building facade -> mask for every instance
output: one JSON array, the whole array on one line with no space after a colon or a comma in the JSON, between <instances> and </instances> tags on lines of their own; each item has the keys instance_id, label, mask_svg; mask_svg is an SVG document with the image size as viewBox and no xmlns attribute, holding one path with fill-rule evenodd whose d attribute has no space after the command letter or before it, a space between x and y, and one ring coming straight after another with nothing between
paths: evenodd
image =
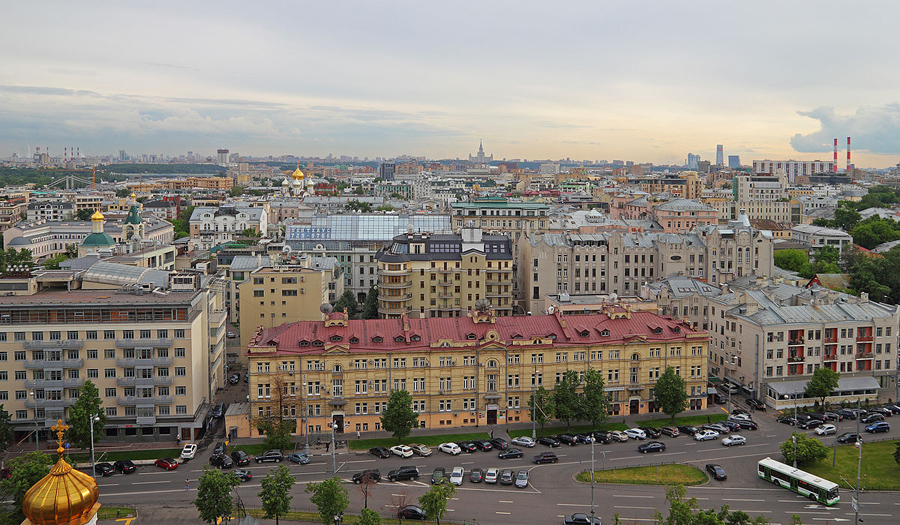
<instances>
[{"instance_id":1,"label":"building facade","mask_svg":"<svg viewBox=\"0 0 900 525\"><path fill-rule=\"evenodd\" d=\"M235 205L216 207L195 207L189 221L191 243L195 248L207 250L224 243L230 242L244 230L251 229L265 237L268 232L268 211L263 207L235 206Z\"/></svg>"}]
</instances>

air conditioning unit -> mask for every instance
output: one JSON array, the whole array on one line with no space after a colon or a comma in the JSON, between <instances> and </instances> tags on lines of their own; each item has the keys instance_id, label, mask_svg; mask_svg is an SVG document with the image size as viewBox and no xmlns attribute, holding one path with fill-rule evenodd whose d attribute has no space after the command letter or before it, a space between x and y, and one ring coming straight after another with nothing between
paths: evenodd
<instances>
[{"instance_id":1,"label":"air conditioning unit","mask_svg":"<svg viewBox=\"0 0 900 525\"><path fill-rule=\"evenodd\" d=\"M305 288L301 288L301 294L305 294Z\"/></svg>"}]
</instances>

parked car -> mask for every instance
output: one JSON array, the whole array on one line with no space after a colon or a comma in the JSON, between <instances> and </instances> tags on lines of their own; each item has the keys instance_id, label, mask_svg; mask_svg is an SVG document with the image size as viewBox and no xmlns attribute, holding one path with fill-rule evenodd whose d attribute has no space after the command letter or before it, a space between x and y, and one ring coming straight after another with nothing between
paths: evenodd
<instances>
[{"instance_id":1,"label":"parked car","mask_svg":"<svg viewBox=\"0 0 900 525\"><path fill-rule=\"evenodd\" d=\"M212 409L210 413L210 417L215 418L220 418L224 417L226 406L224 403L217 403Z\"/></svg>"},{"instance_id":2,"label":"parked car","mask_svg":"<svg viewBox=\"0 0 900 525\"><path fill-rule=\"evenodd\" d=\"M502 485L513 485L514 481L515 472L511 469L503 469L500 474L499 483Z\"/></svg>"},{"instance_id":3,"label":"parked car","mask_svg":"<svg viewBox=\"0 0 900 525\"><path fill-rule=\"evenodd\" d=\"M257 463L268 462L272 462L279 463L283 460L283 456L280 450L269 450L261 455L254 456Z\"/></svg>"},{"instance_id":4,"label":"parked car","mask_svg":"<svg viewBox=\"0 0 900 525\"><path fill-rule=\"evenodd\" d=\"M469 481L472 483L481 483L484 479L484 472L481 468L475 467L470 470L469 475Z\"/></svg>"},{"instance_id":5,"label":"parked car","mask_svg":"<svg viewBox=\"0 0 900 525\"><path fill-rule=\"evenodd\" d=\"M240 374L236 373L230 375L228 380L230 385L235 385L240 383L241 379L241 378Z\"/></svg>"},{"instance_id":6,"label":"parked car","mask_svg":"<svg viewBox=\"0 0 900 525\"><path fill-rule=\"evenodd\" d=\"M431 479L431 484L434 485L441 484L447 481L446 476L446 472L445 468L441 467L436 467L433 472Z\"/></svg>"},{"instance_id":7,"label":"parked car","mask_svg":"<svg viewBox=\"0 0 900 525\"><path fill-rule=\"evenodd\" d=\"M595 516L593 519L588 515L583 513L576 513L572 515L568 515L564 516L564 525L601 525L601 518Z\"/></svg>"},{"instance_id":8,"label":"parked car","mask_svg":"<svg viewBox=\"0 0 900 525\"><path fill-rule=\"evenodd\" d=\"M227 331L226 334L226 338L232 339L237 337L237 333L233 331Z\"/></svg>"},{"instance_id":9,"label":"parked car","mask_svg":"<svg viewBox=\"0 0 900 525\"><path fill-rule=\"evenodd\" d=\"M836 426L831 424L824 424L815 429L815 433L818 435L828 435L836 433Z\"/></svg>"},{"instance_id":10,"label":"parked car","mask_svg":"<svg viewBox=\"0 0 900 525\"><path fill-rule=\"evenodd\" d=\"M391 452L387 448L379 446L369 448L369 454L373 455L380 458L387 458L391 456Z\"/></svg>"},{"instance_id":11,"label":"parked car","mask_svg":"<svg viewBox=\"0 0 900 525\"><path fill-rule=\"evenodd\" d=\"M643 440L647 438L646 433L638 428L630 428L623 431L627 436L632 439Z\"/></svg>"},{"instance_id":12,"label":"parked car","mask_svg":"<svg viewBox=\"0 0 900 525\"><path fill-rule=\"evenodd\" d=\"M231 452L231 456L237 466L244 466L249 465L250 461L249 455L246 452L239 450Z\"/></svg>"},{"instance_id":13,"label":"parked car","mask_svg":"<svg viewBox=\"0 0 900 525\"><path fill-rule=\"evenodd\" d=\"M865 424L869 424L877 422L884 422L885 418L882 414L876 413L871 413L862 418L861 422Z\"/></svg>"},{"instance_id":14,"label":"parked car","mask_svg":"<svg viewBox=\"0 0 900 525\"><path fill-rule=\"evenodd\" d=\"M665 451L666 447L664 443L657 441L652 441L638 446L638 451L642 453L655 452L661 452Z\"/></svg>"},{"instance_id":15,"label":"parked car","mask_svg":"<svg viewBox=\"0 0 900 525\"><path fill-rule=\"evenodd\" d=\"M755 421L749 420L733 420L744 430L758 430L758 425Z\"/></svg>"},{"instance_id":16,"label":"parked car","mask_svg":"<svg viewBox=\"0 0 900 525\"><path fill-rule=\"evenodd\" d=\"M826 421L840 421L844 418L841 415L835 412L825 412L822 414L826 417Z\"/></svg>"},{"instance_id":17,"label":"parked car","mask_svg":"<svg viewBox=\"0 0 900 525\"><path fill-rule=\"evenodd\" d=\"M725 426L718 423L713 423L711 424L706 424L701 427L702 430L712 430L721 434L729 434L729 428Z\"/></svg>"},{"instance_id":18,"label":"parked car","mask_svg":"<svg viewBox=\"0 0 900 525\"><path fill-rule=\"evenodd\" d=\"M106 462L98 463L94 465L95 474L98 474L104 477L110 476L114 474L115 470L111 464Z\"/></svg>"},{"instance_id":19,"label":"parked car","mask_svg":"<svg viewBox=\"0 0 900 525\"><path fill-rule=\"evenodd\" d=\"M892 412L892 414L900 414L900 404L886 404L885 403L884 408Z\"/></svg>"},{"instance_id":20,"label":"parked car","mask_svg":"<svg viewBox=\"0 0 900 525\"><path fill-rule=\"evenodd\" d=\"M181 452L180 456L183 461L186 461L194 458L196 454L197 450L197 445L193 443L185 444Z\"/></svg>"},{"instance_id":21,"label":"parked car","mask_svg":"<svg viewBox=\"0 0 900 525\"><path fill-rule=\"evenodd\" d=\"M853 420L857 419L856 413L852 410L848 409L841 409L836 412L845 419Z\"/></svg>"},{"instance_id":22,"label":"parked car","mask_svg":"<svg viewBox=\"0 0 900 525\"><path fill-rule=\"evenodd\" d=\"M173 470L177 469L178 464L176 460L172 458L160 458L155 461L155 466L159 467L166 470Z\"/></svg>"},{"instance_id":23,"label":"parked car","mask_svg":"<svg viewBox=\"0 0 900 525\"><path fill-rule=\"evenodd\" d=\"M124 474L128 474L136 472L136 467L134 463L130 460L117 460L113 465L115 471Z\"/></svg>"},{"instance_id":24,"label":"parked car","mask_svg":"<svg viewBox=\"0 0 900 525\"><path fill-rule=\"evenodd\" d=\"M694 435L701 430L697 427L689 425L684 425L676 427L680 433L685 434L690 436L694 436Z\"/></svg>"},{"instance_id":25,"label":"parked car","mask_svg":"<svg viewBox=\"0 0 900 525\"><path fill-rule=\"evenodd\" d=\"M706 471L710 474L713 479L723 481L727 479L727 476L725 471L720 465L716 464L706 464Z\"/></svg>"},{"instance_id":26,"label":"parked car","mask_svg":"<svg viewBox=\"0 0 900 525\"><path fill-rule=\"evenodd\" d=\"M740 446L746 444L746 437L736 434L730 436L723 439L721 444L724 446Z\"/></svg>"},{"instance_id":27,"label":"parked car","mask_svg":"<svg viewBox=\"0 0 900 525\"><path fill-rule=\"evenodd\" d=\"M226 446L224 442L217 442L214 448L212 453L215 454L225 454L226 452Z\"/></svg>"},{"instance_id":28,"label":"parked car","mask_svg":"<svg viewBox=\"0 0 900 525\"><path fill-rule=\"evenodd\" d=\"M426 457L430 456L433 452L431 448L426 445L422 444L411 444L409 446L415 455Z\"/></svg>"},{"instance_id":29,"label":"parked car","mask_svg":"<svg viewBox=\"0 0 900 525\"><path fill-rule=\"evenodd\" d=\"M511 448L506 450L498 452L498 459L509 459L522 458L523 454L522 450L515 448Z\"/></svg>"},{"instance_id":30,"label":"parked car","mask_svg":"<svg viewBox=\"0 0 900 525\"><path fill-rule=\"evenodd\" d=\"M381 477L379 469L370 469L364 471L353 474L352 479L353 483L360 484L366 479L370 480L376 483L381 481Z\"/></svg>"},{"instance_id":31,"label":"parked car","mask_svg":"<svg viewBox=\"0 0 900 525\"><path fill-rule=\"evenodd\" d=\"M738 408L734 408L731 413L731 415L745 415L749 417L749 412L745 410Z\"/></svg>"},{"instance_id":32,"label":"parked car","mask_svg":"<svg viewBox=\"0 0 900 525\"><path fill-rule=\"evenodd\" d=\"M865 427L865 431L870 433L889 432L890 430L890 426L887 422L882 421L876 422L869 424Z\"/></svg>"},{"instance_id":33,"label":"parked car","mask_svg":"<svg viewBox=\"0 0 900 525\"><path fill-rule=\"evenodd\" d=\"M462 442L458 442L457 444L463 452L472 453L476 451L477 449L476 445L470 441L464 441Z\"/></svg>"},{"instance_id":34,"label":"parked car","mask_svg":"<svg viewBox=\"0 0 900 525\"><path fill-rule=\"evenodd\" d=\"M797 420L795 417L791 416L780 416L776 418L776 422L790 425L794 426L797 424Z\"/></svg>"},{"instance_id":35,"label":"parked car","mask_svg":"<svg viewBox=\"0 0 900 525\"><path fill-rule=\"evenodd\" d=\"M252 480L252 474L250 471L243 469L237 469L232 471L231 470L231 475L235 476L235 477L239 478L242 483Z\"/></svg>"},{"instance_id":36,"label":"parked car","mask_svg":"<svg viewBox=\"0 0 900 525\"><path fill-rule=\"evenodd\" d=\"M304 453L293 453L287 457L288 460L301 465L310 463L311 460L310 456Z\"/></svg>"},{"instance_id":37,"label":"parked car","mask_svg":"<svg viewBox=\"0 0 900 525\"><path fill-rule=\"evenodd\" d=\"M620 442L624 442L628 440L628 435L621 431L615 430L617 431L611 431L610 434L610 438L613 440Z\"/></svg>"},{"instance_id":38,"label":"parked car","mask_svg":"<svg viewBox=\"0 0 900 525\"><path fill-rule=\"evenodd\" d=\"M515 486L518 488L526 488L528 484L529 474L528 470L519 470L516 475L515 482Z\"/></svg>"},{"instance_id":39,"label":"parked car","mask_svg":"<svg viewBox=\"0 0 900 525\"><path fill-rule=\"evenodd\" d=\"M559 461L558 457L552 452L543 452L533 458L533 462L537 464L550 463L555 463Z\"/></svg>"},{"instance_id":40,"label":"parked car","mask_svg":"<svg viewBox=\"0 0 900 525\"><path fill-rule=\"evenodd\" d=\"M679 428L666 426L660 428L661 434L671 437L677 437L681 434L678 429Z\"/></svg>"},{"instance_id":41,"label":"parked car","mask_svg":"<svg viewBox=\"0 0 900 525\"><path fill-rule=\"evenodd\" d=\"M525 436L517 437L512 440L512 444L523 447L530 448L534 447L537 443L532 438Z\"/></svg>"},{"instance_id":42,"label":"parked car","mask_svg":"<svg viewBox=\"0 0 900 525\"><path fill-rule=\"evenodd\" d=\"M391 481L408 480L412 479L413 480L417 479L419 475L418 469L414 466L402 466L397 469L393 470L388 473L388 479Z\"/></svg>"},{"instance_id":43,"label":"parked car","mask_svg":"<svg viewBox=\"0 0 900 525\"><path fill-rule=\"evenodd\" d=\"M823 423L827 421L828 419L824 412L820 413L812 413L807 415L811 418L818 419L819 421Z\"/></svg>"},{"instance_id":44,"label":"parked car","mask_svg":"<svg viewBox=\"0 0 900 525\"><path fill-rule=\"evenodd\" d=\"M416 505L408 505L398 509L397 517L401 519L410 519L425 520L426 516L425 511L420 507Z\"/></svg>"},{"instance_id":45,"label":"parked car","mask_svg":"<svg viewBox=\"0 0 900 525\"><path fill-rule=\"evenodd\" d=\"M659 429L651 427L637 427L644 432L647 437L655 439L661 437L661 432Z\"/></svg>"},{"instance_id":46,"label":"parked car","mask_svg":"<svg viewBox=\"0 0 900 525\"><path fill-rule=\"evenodd\" d=\"M500 471L498 468L488 468L484 475L484 479L485 483L491 484L495 484L498 482Z\"/></svg>"},{"instance_id":47,"label":"parked car","mask_svg":"<svg viewBox=\"0 0 900 525\"><path fill-rule=\"evenodd\" d=\"M607 444L611 442L612 438L610 432L606 431L599 430L591 433L592 437L596 443Z\"/></svg>"},{"instance_id":48,"label":"parked car","mask_svg":"<svg viewBox=\"0 0 900 525\"><path fill-rule=\"evenodd\" d=\"M537 443L540 444L545 445L552 448L559 447L561 443L556 439L552 437L548 436L544 436L537 439Z\"/></svg>"},{"instance_id":49,"label":"parked car","mask_svg":"<svg viewBox=\"0 0 900 525\"><path fill-rule=\"evenodd\" d=\"M884 407L878 406L880 407L873 407L869 409L870 414L871 413L875 413L880 414L886 417L892 417L894 413L890 410Z\"/></svg>"},{"instance_id":50,"label":"parked car","mask_svg":"<svg viewBox=\"0 0 900 525\"><path fill-rule=\"evenodd\" d=\"M815 428L823 424L821 420L814 418L810 418L805 421L799 424L799 428L807 430Z\"/></svg>"},{"instance_id":51,"label":"parked car","mask_svg":"<svg viewBox=\"0 0 900 525\"><path fill-rule=\"evenodd\" d=\"M454 467L450 475L449 479L450 483L457 486L461 486L463 482L464 474L464 469L461 467Z\"/></svg>"},{"instance_id":52,"label":"parked car","mask_svg":"<svg viewBox=\"0 0 900 525\"><path fill-rule=\"evenodd\" d=\"M734 420L726 420L719 423L718 424L723 426L727 428L731 432L736 432L741 430L740 423Z\"/></svg>"},{"instance_id":53,"label":"parked car","mask_svg":"<svg viewBox=\"0 0 900 525\"><path fill-rule=\"evenodd\" d=\"M476 446L476 449L486 452L492 450L493 446L489 440L475 440L471 442Z\"/></svg>"},{"instance_id":54,"label":"parked car","mask_svg":"<svg viewBox=\"0 0 900 525\"><path fill-rule=\"evenodd\" d=\"M457 455L461 453L462 449L455 443L443 443L437 448L441 451L447 453L451 455Z\"/></svg>"},{"instance_id":55,"label":"parked car","mask_svg":"<svg viewBox=\"0 0 900 525\"><path fill-rule=\"evenodd\" d=\"M578 441L574 435L568 434L560 434L555 437L560 443L565 444L571 446L577 445Z\"/></svg>"},{"instance_id":56,"label":"parked car","mask_svg":"<svg viewBox=\"0 0 900 525\"><path fill-rule=\"evenodd\" d=\"M209 461L210 465L216 467L220 469L231 469L234 465L234 461L228 456L224 454L215 454L211 456Z\"/></svg>"},{"instance_id":57,"label":"parked car","mask_svg":"<svg viewBox=\"0 0 900 525\"><path fill-rule=\"evenodd\" d=\"M837 442L843 444L850 443L854 443L862 439L859 434L851 432L841 434L837 439Z\"/></svg>"},{"instance_id":58,"label":"parked car","mask_svg":"<svg viewBox=\"0 0 900 525\"><path fill-rule=\"evenodd\" d=\"M719 393L715 393L714 400L716 404L727 404L728 400L728 398L724 395Z\"/></svg>"},{"instance_id":59,"label":"parked car","mask_svg":"<svg viewBox=\"0 0 900 525\"><path fill-rule=\"evenodd\" d=\"M727 417L730 419L736 420L747 419L751 419L751 416L747 413L741 410L735 410Z\"/></svg>"},{"instance_id":60,"label":"parked car","mask_svg":"<svg viewBox=\"0 0 900 525\"><path fill-rule=\"evenodd\" d=\"M501 450L505 450L509 447L509 443L505 439L497 437L499 438L494 438L490 440L490 444L491 443L495 449Z\"/></svg>"},{"instance_id":61,"label":"parked car","mask_svg":"<svg viewBox=\"0 0 900 525\"><path fill-rule=\"evenodd\" d=\"M413 451L409 446L403 445L398 445L390 448L391 453L399 456L403 458L408 458L413 456Z\"/></svg>"},{"instance_id":62,"label":"parked car","mask_svg":"<svg viewBox=\"0 0 900 525\"><path fill-rule=\"evenodd\" d=\"M711 430L701 430L694 435L694 439L698 441L715 440L719 438L719 433L715 431Z\"/></svg>"},{"instance_id":63,"label":"parked car","mask_svg":"<svg viewBox=\"0 0 900 525\"><path fill-rule=\"evenodd\" d=\"M575 437L578 442L582 444L590 444L594 442L594 438L588 433L580 433L575 435Z\"/></svg>"},{"instance_id":64,"label":"parked car","mask_svg":"<svg viewBox=\"0 0 900 525\"><path fill-rule=\"evenodd\" d=\"M756 399L751 398L747 399L747 403L753 410L760 411L766 411L766 404Z\"/></svg>"}]
</instances>

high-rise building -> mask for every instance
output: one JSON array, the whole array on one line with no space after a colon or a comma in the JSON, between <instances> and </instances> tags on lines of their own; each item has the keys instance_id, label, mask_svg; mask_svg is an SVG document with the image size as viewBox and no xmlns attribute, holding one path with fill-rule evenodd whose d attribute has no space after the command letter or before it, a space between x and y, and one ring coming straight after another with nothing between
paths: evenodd
<instances>
[{"instance_id":1,"label":"high-rise building","mask_svg":"<svg viewBox=\"0 0 900 525\"><path fill-rule=\"evenodd\" d=\"M728 166L729 168L738 169L741 167L740 158L738 155L729 155L728 158Z\"/></svg>"},{"instance_id":2,"label":"high-rise building","mask_svg":"<svg viewBox=\"0 0 900 525\"><path fill-rule=\"evenodd\" d=\"M396 164L392 162L382 162L379 168L379 174L380 178L384 181L393 181L395 177Z\"/></svg>"},{"instance_id":3,"label":"high-rise building","mask_svg":"<svg viewBox=\"0 0 900 525\"><path fill-rule=\"evenodd\" d=\"M810 161L799 161L791 160L783 161L761 160L753 160L753 172L757 174L774 174L779 170L783 170L788 179L789 183L793 184L797 176L810 176L820 174L827 174L832 173L835 165L834 161L822 161L818 160Z\"/></svg>"},{"instance_id":4,"label":"high-rise building","mask_svg":"<svg viewBox=\"0 0 900 525\"><path fill-rule=\"evenodd\" d=\"M724 160L723 145L719 144L717 146L716 161L716 165L721 166L725 165L724 164Z\"/></svg>"},{"instance_id":5,"label":"high-rise building","mask_svg":"<svg viewBox=\"0 0 900 525\"><path fill-rule=\"evenodd\" d=\"M226 166L229 161L229 149L217 149L217 164L221 166Z\"/></svg>"},{"instance_id":6,"label":"high-rise building","mask_svg":"<svg viewBox=\"0 0 900 525\"><path fill-rule=\"evenodd\" d=\"M696 171L698 169L698 165L700 160L700 156L692 154L693 153L688 153L687 162L687 169Z\"/></svg>"}]
</instances>

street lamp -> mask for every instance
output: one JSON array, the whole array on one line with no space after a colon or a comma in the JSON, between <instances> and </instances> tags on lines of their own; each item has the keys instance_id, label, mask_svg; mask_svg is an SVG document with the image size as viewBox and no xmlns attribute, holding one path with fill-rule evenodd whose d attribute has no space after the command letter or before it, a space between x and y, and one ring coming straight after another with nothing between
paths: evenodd
<instances>
[{"instance_id":1,"label":"street lamp","mask_svg":"<svg viewBox=\"0 0 900 525\"><path fill-rule=\"evenodd\" d=\"M94 423L100 421L99 416L91 414L89 419L90 433L91 459L92 475L96 478L95 462L94 451Z\"/></svg>"},{"instance_id":2,"label":"street lamp","mask_svg":"<svg viewBox=\"0 0 900 525\"><path fill-rule=\"evenodd\" d=\"M28 393L34 398L34 404L35 426L35 442L36 450L39 450L39 439L38 434L39 428L38 424L37 407L37 400L34 389Z\"/></svg>"},{"instance_id":3,"label":"street lamp","mask_svg":"<svg viewBox=\"0 0 900 525\"><path fill-rule=\"evenodd\" d=\"M303 407L302 420L304 427L303 431L305 436L305 448L304 453L309 457L309 444L308 419L308 413L309 409L307 403L307 387L308 383L302 383L303 389Z\"/></svg>"},{"instance_id":4,"label":"street lamp","mask_svg":"<svg viewBox=\"0 0 900 525\"><path fill-rule=\"evenodd\" d=\"M337 426L336 422L332 421L330 425L331 429L331 443L332 455L333 469L333 473L336 474L336 466L335 443L335 431Z\"/></svg>"},{"instance_id":5,"label":"street lamp","mask_svg":"<svg viewBox=\"0 0 900 525\"><path fill-rule=\"evenodd\" d=\"M535 367L533 379L533 391L532 414L532 422L533 424L532 439L536 441L536 427L537 405L537 387L538 369L536 365Z\"/></svg>"}]
</instances>

